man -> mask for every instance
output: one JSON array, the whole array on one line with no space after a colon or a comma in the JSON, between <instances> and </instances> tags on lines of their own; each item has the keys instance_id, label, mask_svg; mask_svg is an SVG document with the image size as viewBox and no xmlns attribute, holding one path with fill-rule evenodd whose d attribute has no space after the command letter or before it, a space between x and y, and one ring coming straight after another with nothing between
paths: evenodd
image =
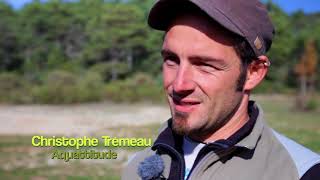
<instances>
[{"instance_id":1,"label":"man","mask_svg":"<svg viewBox=\"0 0 320 180\"><path fill-rule=\"evenodd\" d=\"M271 46L274 29L265 8L259 1L253 0L159 0L150 11L148 22L152 28L165 31L165 35L161 52L163 59L163 82L172 116L161 131L153 146L137 154L129 162L123 173L122 179L219 179L239 179L243 180L260 179L293 179L320 179L320 157L316 154L274 131L265 122L262 109L255 102L249 101L250 92L263 80L267 73L270 63L266 53Z\"/></svg>"}]
</instances>

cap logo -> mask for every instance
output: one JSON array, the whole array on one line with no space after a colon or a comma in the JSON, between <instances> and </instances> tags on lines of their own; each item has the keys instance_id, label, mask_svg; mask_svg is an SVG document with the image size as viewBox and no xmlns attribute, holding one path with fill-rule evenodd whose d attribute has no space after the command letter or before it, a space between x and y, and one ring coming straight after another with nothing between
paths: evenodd
<instances>
[{"instance_id":1,"label":"cap logo","mask_svg":"<svg viewBox=\"0 0 320 180\"><path fill-rule=\"evenodd\" d=\"M260 39L258 38L260 37L256 37L255 42L254 40L254 44L256 48L256 49L260 50L262 47L262 43Z\"/></svg>"}]
</instances>

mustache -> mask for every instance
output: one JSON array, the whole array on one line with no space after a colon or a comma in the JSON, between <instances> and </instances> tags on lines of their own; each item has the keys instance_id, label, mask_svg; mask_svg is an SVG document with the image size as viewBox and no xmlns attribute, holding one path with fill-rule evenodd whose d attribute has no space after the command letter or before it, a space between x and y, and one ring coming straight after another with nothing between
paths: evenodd
<instances>
[{"instance_id":1,"label":"mustache","mask_svg":"<svg viewBox=\"0 0 320 180\"><path fill-rule=\"evenodd\" d=\"M174 101L180 101L184 99L185 98L191 99L195 100L202 101L203 98L201 96L197 95L193 94L195 95L190 96L190 94L186 94L178 93L174 91L172 91L172 92L168 94Z\"/></svg>"}]
</instances>

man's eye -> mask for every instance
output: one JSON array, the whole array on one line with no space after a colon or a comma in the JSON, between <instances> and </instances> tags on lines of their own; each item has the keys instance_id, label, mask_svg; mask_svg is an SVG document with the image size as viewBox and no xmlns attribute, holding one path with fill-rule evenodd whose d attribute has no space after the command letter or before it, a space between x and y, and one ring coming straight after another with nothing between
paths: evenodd
<instances>
[{"instance_id":1,"label":"man's eye","mask_svg":"<svg viewBox=\"0 0 320 180\"><path fill-rule=\"evenodd\" d=\"M210 64L204 63L200 63L196 65L198 66L197 67L202 71L208 72L212 72L220 69L218 69L218 68Z\"/></svg>"},{"instance_id":2,"label":"man's eye","mask_svg":"<svg viewBox=\"0 0 320 180\"><path fill-rule=\"evenodd\" d=\"M204 63L199 64L200 67L212 67L212 65Z\"/></svg>"},{"instance_id":3,"label":"man's eye","mask_svg":"<svg viewBox=\"0 0 320 180\"><path fill-rule=\"evenodd\" d=\"M169 58L165 58L164 61L164 63L168 66L174 66L178 64L177 61Z\"/></svg>"}]
</instances>

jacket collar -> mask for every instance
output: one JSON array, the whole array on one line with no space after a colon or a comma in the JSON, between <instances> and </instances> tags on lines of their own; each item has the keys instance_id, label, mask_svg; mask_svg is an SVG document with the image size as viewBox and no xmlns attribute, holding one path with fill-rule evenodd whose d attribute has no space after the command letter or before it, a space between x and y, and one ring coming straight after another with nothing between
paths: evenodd
<instances>
[{"instance_id":1,"label":"jacket collar","mask_svg":"<svg viewBox=\"0 0 320 180\"><path fill-rule=\"evenodd\" d=\"M159 145L164 144L165 144L175 149L179 152L181 152L183 138L184 137L177 134L172 130L172 125L171 127L172 122L172 118L170 118L163 126L161 129L163 129L163 130L159 135L154 144L152 147L153 150L157 149Z\"/></svg>"},{"instance_id":2,"label":"jacket collar","mask_svg":"<svg viewBox=\"0 0 320 180\"><path fill-rule=\"evenodd\" d=\"M249 101L248 109L250 120L242 127L235 133L226 140L219 140L215 142L208 144L209 146L216 148L216 144L224 146L233 146L247 149L251 150L255 148L257 143L259 140L263 130L264 126L264 121L263 112L260 106L253 101ZM158 147L164 144L171 147L181 153L182 151L182 147L183 137L175 133L174 132L171 127L172 119L169 119L162 128L161 127L162 131L159 135L151 149L155 150L159 148ZM211 144L215 144L214 146Z\"/></svg>"},{"instance_id":3,"label":"jacket collar","mask_svg":"<svg viewBox=\"0 0 320 180\"><path fill-rule=\"evenodd\" d=\"M262 109L258 104L254 103L253 103L251 107L252 110L254 111L258 111L258 113L255 119L255 123L253 127L250 131L248 135L238 142L237 142L235 146L242 147L252 150L256 147L257 143L258 142L260 138L262 133L265 126L264 118L264 114Z\"/></svg>"}]
</instances>

